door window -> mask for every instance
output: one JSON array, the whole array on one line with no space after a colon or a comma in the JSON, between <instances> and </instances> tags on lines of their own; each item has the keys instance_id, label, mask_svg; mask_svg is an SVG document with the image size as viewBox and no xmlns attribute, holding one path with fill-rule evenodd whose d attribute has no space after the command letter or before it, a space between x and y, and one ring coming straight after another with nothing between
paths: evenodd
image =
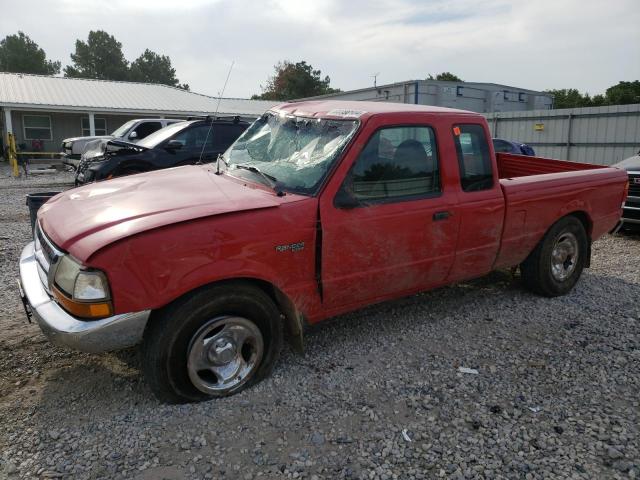
<instances>
[{"instance_id":1,"label":"door window","mask_svg":"<svg viewBox=\"0 0 640 480\"><path fill-rule=\"evenodd\" d=\"M380 129L372 136L358 157L343 188L358 200L365 203L410 200L439 194L441 190L435 136L432 128L424 126L401 126Z\"/></svg>"},{"instance_id":2,"label":"door window","mask_svg":"<svg viewBox=\"0 0 640 480\"><path fill-rule=\"evenodd\" d=\"M213 127L209 133L210 125L201 125L183 130L170 140L176 140L182 143L185 149L196 149L201 150L206 140L207 146L207 150L211 149L213 145L213 135L214 137Z\"/></svg>"},{"instance_id":3,"label":"door window","mask_svg":"<svg viewBox=\"0 0 640 480\"><path fill-rule=\"evenodd\" d=\"M161 122L146 122L141 124L133 130L137 133L136 140L140 140L157 131L162 128Z\"/></svg>"},{"instance_id":4,"label":"door window","mask_svg":"<svg viewBox=\"0 0 640 480\"><path fill-rule=\"evenodd\" d=\"M491 189L493 186L493 168L484 129L481 125L473 124L462 125L454 126L453 131L454 141L457 153L460 172L461 184L463 191L468 192Z\"/></svg>"}]
</instances>

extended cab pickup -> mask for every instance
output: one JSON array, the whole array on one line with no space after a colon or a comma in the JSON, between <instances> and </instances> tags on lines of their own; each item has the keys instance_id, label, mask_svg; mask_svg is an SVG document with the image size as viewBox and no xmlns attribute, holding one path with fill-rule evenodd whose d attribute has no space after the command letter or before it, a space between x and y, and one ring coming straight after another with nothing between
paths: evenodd
<instances>
[{"instance_id":1,"label":"extended cab pickup","mask_svg":"<svg viewBox=\"0 0 640 480\"><path fill-rule=\"evenodd\" d=\"M39 210L34 242L24 248L19 265L25 304L52 342L94 353L142 344L144 373L155 395L168 402L193 401L235 393L269 375L279 353L285 332L301 348L303 327L356 308L487 274L496 269L520 266L524 286L547 297L568 293L589 263L591 243L617 225L626 193L627 173L617 169L538 158L494 153L486 120L479 114L442 108L386 103L315 101L280 105L259 118L213 165L188 166L126 177L73 189L55 196Z\"/></svg>"}]
</instances>

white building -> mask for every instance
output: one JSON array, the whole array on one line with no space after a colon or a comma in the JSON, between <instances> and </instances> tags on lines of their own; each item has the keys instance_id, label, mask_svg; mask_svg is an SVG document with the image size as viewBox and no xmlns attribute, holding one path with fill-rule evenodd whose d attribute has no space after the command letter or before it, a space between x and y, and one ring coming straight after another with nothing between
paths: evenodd
<instances>
[{"instance_id":1,"label":"white building","mask_svg":"<svg viewBox=\"0 0 640 480\"><path fill-rule=\"evenodd\" d=\"M184 118L191 116L212 114L217 111L219 116L230 115L251 119L257 118L277 102L230 98L215 98L164 85L126 82L80 79L0 72L0 144L6 141L7 133L12 132L16 138L16 143L30 151L37 141L44 151L56 152L60 150L61 142L64 138L88 135L104 135L108 134L130 119L151 117Z\"/></svg>"}]
</instances>

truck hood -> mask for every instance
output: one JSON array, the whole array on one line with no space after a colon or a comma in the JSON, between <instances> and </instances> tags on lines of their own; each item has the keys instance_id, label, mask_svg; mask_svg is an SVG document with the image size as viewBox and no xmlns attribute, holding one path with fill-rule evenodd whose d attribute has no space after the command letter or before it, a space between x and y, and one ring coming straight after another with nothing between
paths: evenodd
<instances>
[{"instance_id":1,"label":"truck hood","mask_svg":"<svg viewBox=\"0 0 640 480\"><path fill-rule=\"evenodd\" d=\"M152 229L181 222L214 215L279 206L282 200L273 193L259 188L252 188L223 175L216 175L211 165L201 166L186 166L129 176L91 184L64 192L54 197L39 209L38 218L45 233L56 245L84 262L100 248L124 238Z\"/></svg>"},{"instance_id":2,"label":"truck hood","mask_svg":"<svg viewBox=\"0 0 640 480\"><path fill-rule=\"evenodd\" d=\"M639 153L620 162L613 165L612 166L620 168L629 171L640 171L640 151Z\"/></svg>"},{"instance_id":3,"label":"truck hood","mask_svg":"<svg viewBox=\"0 0 640 480\"><path fill-rule=\"evenodd\" d=\"M82 155L82 158L91 161L92 159L99 158L106 156L118 155L123 153L140 152L150 149L139 145L116 138L108 140L96 140L87 143L85 150Z\"/></svg>"},{"instance_id":4,"label":"truck hood","mask_svg":"<svg viewBox=\"0 0 640 480\"><path fill-rule=\"evenodd\" d=\"M88 141L99 139L104 139L115 138L112 136L84 136L82 137L77 137L67 138L63 140L62 144L69 142Z\"/></svg>"}]
</instances>

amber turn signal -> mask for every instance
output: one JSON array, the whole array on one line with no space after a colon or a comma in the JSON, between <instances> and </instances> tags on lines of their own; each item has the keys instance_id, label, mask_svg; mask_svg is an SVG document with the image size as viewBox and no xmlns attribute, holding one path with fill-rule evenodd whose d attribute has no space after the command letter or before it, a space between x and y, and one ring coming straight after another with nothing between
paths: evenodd
<instances>
[{"instance_id":1,"label":"amber turn signal","mask_svg":"<svg viewBox=\"0 0 640 480\"><path fill-rule=\"evenodd\" d=\"M113 311L111 302L100 302L96 303L78 302L71 299L54 286L53 291L55 297L60 305L69 313L77 317L91 319L97 319L106 317L112 315Z\"/></svg>"}]
</instances>

